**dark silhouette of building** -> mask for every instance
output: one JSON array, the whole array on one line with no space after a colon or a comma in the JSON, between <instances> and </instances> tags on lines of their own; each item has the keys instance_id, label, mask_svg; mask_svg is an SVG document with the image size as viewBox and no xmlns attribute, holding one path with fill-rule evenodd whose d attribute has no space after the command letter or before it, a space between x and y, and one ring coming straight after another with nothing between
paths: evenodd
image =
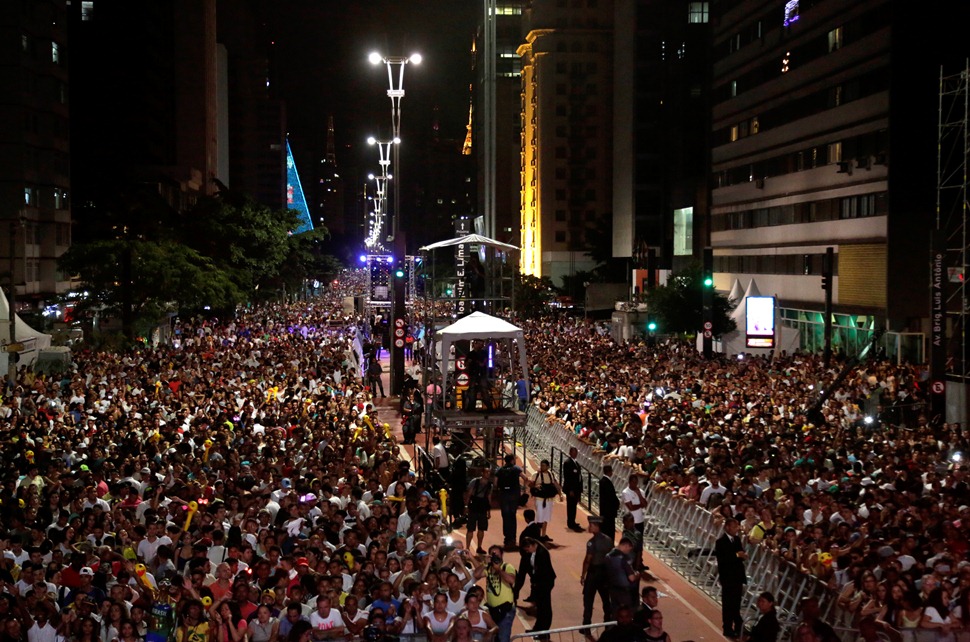
<instances>
[{"instance_id":1,"label":"dark silhouette of building","mask_svg":"<svg viewBox=\"0 0 970 642\"><path fill-rule=\"evenodd\" d=\"M0 272L7 273L13 268L12 277L20 303L26 307L49 300L50 296L68 290L70 280L57 269L57 259L71 244L71 205L68 109L69 94L67 61L68 51L66 2L62 0L8 3L0 14L0 36L5 54L0 59L0 227ZM11 277L4 275L2 285L6 288Z\"/></svg>"},{"instance_id":2,"label":"dark silhouette of building","mask_svg":"<svg viewBox=\"0 0 970 642\"><path fill-rule=\"evenodd\" d=\"M347 217L345 209L343 180L338 169L335 146L334 116L330 115L327 120L326 151L324 156L319 162L316 193L317 199L317 214L319 221L325 225L331 234L343 238L352 230L353 224Z\"/></svg>"},{"instance_id":3,"label":"dark silhouette of building","mask_svg":"<svg viewBox=\"0 0 970 642\"><path fill-rule=\"evenodd\" d=\"M199 195L215 192L218 175L219 160L219 56L216 37L216 0L163 0L135 3L124 0L94 0L70 5L71 69L79 89L71 107L72 154L75 186L85 207L77 215L83 226L89 203L95 206L133 184L156 191L172 206L180 208L192 203Z\"/></svg>"},{"instance_id":4,"label":"dark silhouette of building","mask_svg":"<svg viewBox=\"0 0 970 642\"><path fill-rule=\"evenodd\" d=\"M708 130L709 115L711 31L709 20L709 3L680 0L615 0L615 43L614 124L613 255L617 257L642 256L644 247L654 248L660 267L677 269L697 257L704 238L700 231L707 214Z\"/></svg>"}]
</instances>

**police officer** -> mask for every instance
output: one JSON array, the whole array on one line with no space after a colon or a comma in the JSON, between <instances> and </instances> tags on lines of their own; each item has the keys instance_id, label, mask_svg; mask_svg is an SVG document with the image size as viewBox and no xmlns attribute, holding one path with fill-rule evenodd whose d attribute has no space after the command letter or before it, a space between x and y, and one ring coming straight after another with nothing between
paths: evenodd
<instances>
[{"instance_id":1,"label":"police officer","mask_svg":"<svg viewBox=\"0 0 970 642\"><path fill-rule=\"evenodd\" d=\"M604 621L609 621L613 618L609 590L609 579L606 570L606 557L613 547L613 542L609 537L601 532L602 522L600 518L591 517L589 521L588 530L591 536L586 545L586 554L582 565L581 583L583 587L583 625L591 624L592 612L596 594L599 593L602 602L604 614Z\"/></svg>"}]
</instances>

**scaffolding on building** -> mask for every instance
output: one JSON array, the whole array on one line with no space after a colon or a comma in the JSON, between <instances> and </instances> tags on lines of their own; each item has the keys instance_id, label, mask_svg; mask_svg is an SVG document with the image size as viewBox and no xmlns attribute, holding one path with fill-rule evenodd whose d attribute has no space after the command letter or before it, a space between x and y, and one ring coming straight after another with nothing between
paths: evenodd
<instances>
[{"instance_id":1,"label":"scaffolding on building","mask_svg":"<svg viewBox=\"0 0 970 642\"><path fill-rule=\"evenodd\" d=\"M942 254L941 277L939 284L943 306L942 313L950 323L943 324L942 329L950 337L945 346L947 376L966 381L970 373L966 357L968 339L966 330L970 312L965 274L968 261L968 194L967 189L970 166L970 130L967 125L970 112L970 60L959 73L947 75L941 66L939 90L936 222L937 247Z\"/></svg>"}]
</instances>

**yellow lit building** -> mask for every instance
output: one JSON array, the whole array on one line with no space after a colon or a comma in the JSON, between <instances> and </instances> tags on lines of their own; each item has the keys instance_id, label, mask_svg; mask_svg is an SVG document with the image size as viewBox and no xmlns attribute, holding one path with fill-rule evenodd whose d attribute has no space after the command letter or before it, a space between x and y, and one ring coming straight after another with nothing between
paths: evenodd
<instances>
[{"instance_id":1,"label":"yellow lit building","mask_svg":"<svg viewBox=\"0 0 970 642\"><path fill-rule=\"evenodd\" d=\"M551 277L558 286L560 277L596 267L588 254L590 232L609 225L612 215L612 156L613 34L612 30L613 2L573 3L567 8L552 0L533 0L524 14L525 42L516 50L521 59L521 238L520 269L526 274Z\"/></svg>"}]
</instances>

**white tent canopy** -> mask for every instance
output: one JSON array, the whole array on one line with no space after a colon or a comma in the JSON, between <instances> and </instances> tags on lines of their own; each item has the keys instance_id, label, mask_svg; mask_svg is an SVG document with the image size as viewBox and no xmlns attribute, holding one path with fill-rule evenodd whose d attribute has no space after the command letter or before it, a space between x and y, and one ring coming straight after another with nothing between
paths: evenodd
<instances>
[{"instance_id":1,"label":"white tent canopy","mask_svg":"<svg viewBox=\"0 0 970 642\"><path fill-rule=\"evenodd\" d=\"M510 358L512 353L512 342L518 342L520 366L528 390L527 356L525 348L524 333L522 329L502 319L478 311L473 313L438 331L436 337L440 343L440 368L442 375L442 381L448 382L449 360L452 346L455 342L465 340L500 340L505 342Z\"/></svg>"},{"instance_id":2,"label":"white tent canopy","mask_svg":"<svg viewBox=\"0 0 970 642\"><path fill-rule=\"evenodd\" d=\"M507 251L518 250L517 246L508 244L483 236L476 234L469 234L465 236L448 239L425 246L420 248L420 251L426 251L468 244L483 245Z\"/></svg>"},{"instance_id":3,"label":"white tent canopy","mask_svg":"<svg viewBox=\"0 0 970 642\"><path fill-rule=\"evenodd\" d=\"M729 301L736 303L740 302L744 295L744 289L741 284L740 280L736 278L733 286L728 296Z\"/></svg>"},{"instance_id":4,"label":"white tent canopy","mask_svg":"<svg viewBox=\"0 0 970 642\"><path fill-rule=\"evenodd\" d=\"M17 315L14 313L15 325L15 342L24 344L24 350L20 352L19 366L31 366L36 359L39 351L50 347L51 341L51 335L45 334L33 329ZM7 343L9 336L9 326L11 314L8 300L4 292L0 289L0 343ZM0 351L0 377L5 377L8 370L8 353Z\"/></svg>"}]
</instances>

